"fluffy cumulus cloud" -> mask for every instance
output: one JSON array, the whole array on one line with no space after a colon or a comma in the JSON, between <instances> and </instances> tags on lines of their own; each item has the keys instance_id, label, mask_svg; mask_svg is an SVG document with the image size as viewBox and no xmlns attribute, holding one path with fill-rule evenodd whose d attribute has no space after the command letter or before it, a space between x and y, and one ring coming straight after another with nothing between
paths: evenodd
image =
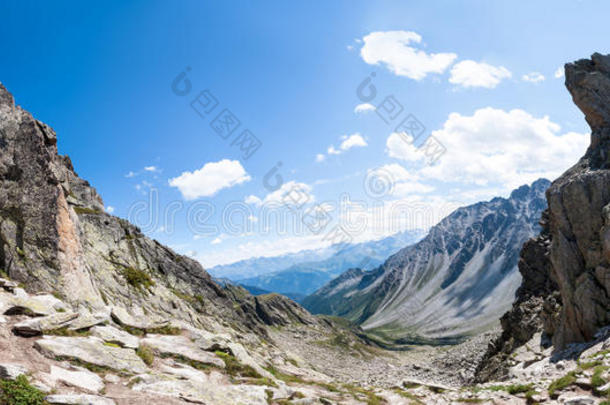
<instances>
[{"instance_id":1,"label":"fluffy cumulus cloud","mask_svg":"<svg viewBox=\"0 0 610 405\"><path fill-rule=\"evenodd\" d=\"M414 146L414 142L413 137L403 132L399 133L395 132L390 134L386 141L386 152L390 157L410 162L415 162L423 160L424 156L420 150Z\"/></svg>"},{"instance_id":2,"label":"fluffy cumulus cloud","mask_svg":"<svg viewBox=\"0 0 610 405\"><path fill-rule=\"evenodd\" d=\"M472 87L495 88L502 80L512 77L511 71L502 66L495 66L482 62L478 62L471 60L464 60L454 65L451 70L450 75L449 82L467 88Z\"/></svg>"},{"instance_id":3,"label":"fluffy cumulus cloud","mask_svg":"<svg viewBox=\"0 0 610 405\"><path fill-rule=\"evenodd\" d=\"M258 206L265 204L276 204L290 206L299 206L310 203L315 201L315 197L312 193L312 187L304 183L291 181L285 183L278 189L268 194L262 199L253 195L246 197L245 202L248 204L252 204Z\"/></svg>"},{"instance_id":4,"label":"fluffy cumulus cloud","mask_svg":"<svg viewBox=\"0 0 610 405\"><path fill-rule=\"evenodd\" d=\"M239 161L225 159L218 162L211 162L207 163L200 169L190 172L184 172L179 176L169 180L169 185L178 188L185 199L190 200L203 197L209 197L214 195L222 189L229 188L249 181L251 178L242 166Z\"/></svg>"},{"instance_id":5,"label":"fluffy cumulus cloud","mask_svg":"<svg viewBox=\"0 0 610 405\"><path fill-rule=\"evenodd\" d=\"M370 112L375 110L376 108L375 106L369 103L361 103L363 104L358 104L354 109L354 113L358 114L362 114Z\"/></svg>"},{"instance_id":6,"label":"fluffy cumulus cloud","mask_svg":"<svg viewBox=\"0 0 610 405\"><path fill-rule=\"evenodd\" d=\"M341 151L346 151L352 148L357 147L365 147L368 145L364 138L358 133L347 136L347 135L342 136L342 141L340 145Z\"/></svg>"},{"instance_id":7,"label":"fluffy cumulus cloud","mask_svg":"<svg viewBox=\"0 0 610 405\"><path fill-rule=\"evenodd\" d=\"M522 110L516 109L509 111L488 107L474 111L473 115L450 114L442 128L432 133L446 148L446 152L435 165L425 166L418 172L423 178L481 186L497 185L509 190L543 177L549 179L554 179L576 162L586 149L589 141L589 135L574 132L560 133L560 126L546 117L537 118Z\"/></svg>"},{"instance_id":8,"label":"fluffy cumulus cloud","mask_svg":"<svg viewBox=\"0 0 610 405\"><path fill-rule=\"evenodd\" d=\"M414 46L421 43L422 38L419 34L409 31L379 31L370 33L363 38L363 45L360 52L362 59L367 63L373 65L383 64L392 72L397 75L407 77L416 80L420 80L432 73L443 73L453 62L458 55L451 53L428 53Z\"/></svg>"},{"instance_id":9,"label":"fluffy cumulus cloud","mask_svg":"<svg viewBox=\"0 0 610 405\"><path fill-rule=\"evenodd\" d=\"M530 73L523 75L522 78L523 81L534 83L538 83L543 81L545 80L545 76L538 72L530 72Z\"/></svg>"}]
</instances>

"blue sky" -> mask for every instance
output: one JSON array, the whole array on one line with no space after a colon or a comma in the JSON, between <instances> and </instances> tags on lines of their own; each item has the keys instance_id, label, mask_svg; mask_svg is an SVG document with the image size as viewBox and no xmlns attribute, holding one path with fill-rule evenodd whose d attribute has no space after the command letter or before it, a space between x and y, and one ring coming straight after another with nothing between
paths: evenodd
<instances>
[{"instance_id":1,"label":"blue sky","mask_svg":"<svg viewBox=\"0 0 610 405\"><path fill-rule=\"evenodd\" d=\"M257 256L313 248L337 241L333 229L354 241L378 238L398 230L431 225L456 206L509 193L512 188L541 176L554 177L577 161L588 143L588 128L556 73L564 63L598 52L609 53L608 3L601 1L484 2L480 1L392 2L342 1L324 2L200 2L110 1L102 3L5 1L0 4L0 80L15 96L18 103L57 131L60 153L70 155L78 174L95 185L113 214L134 220L150 236L200 260L206 266ZM211 128L210 122L226 107L241 123L226 141ZM412 143L408 133L396 132L397 123L411 113L425 128L424 135ZM209 116L200 117L190 105L207 88L219 103ZM263 145L247 159L234 141L247 128ZM425 139L437 139L448 151L431 165L419 145ZM404 107L397 119L387 124L377 115L389 95ZM357 95L357 87L372 74L377 94L368 107ZM172 90L172 81L188 67L189 93L181 97ZM283 187L275 192L263 178L279 162ZM322 224L302 223L312 209L324 211ZM299 192L305 202L287 199L290 190Z\"/></svg>"}]
</instances>

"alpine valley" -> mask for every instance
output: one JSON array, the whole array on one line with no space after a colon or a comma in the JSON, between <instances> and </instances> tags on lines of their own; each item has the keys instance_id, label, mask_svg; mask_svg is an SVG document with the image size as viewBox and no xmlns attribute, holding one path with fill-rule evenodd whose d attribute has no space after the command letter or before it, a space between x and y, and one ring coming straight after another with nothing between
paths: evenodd
<instances>
[{"instance_id":1,"label":"alpine valley","mask_svg":"<svg viewBox=\"0 0 610 405\"><path fill-rule=\"evenodd\" d=\"M591 143L584 156L554 182L542 179L515 189L508 198L498 198L457 209L426 232L412 231L365 243L249 260L213 268L210 275L196 260L178 253L146 235L129 221L110 214L95 188L78 175L70 157L58 155L58 134L17 104L12 94L0 83L0 405L76 404L208 404L369 404L609 404L610 380L610 56L596 55L564 65L566 87L591 128ZM344 144L328 154L342 154L350 145ZM279 292L302 299L304 307Z\"/></svg>"}]
</instances>

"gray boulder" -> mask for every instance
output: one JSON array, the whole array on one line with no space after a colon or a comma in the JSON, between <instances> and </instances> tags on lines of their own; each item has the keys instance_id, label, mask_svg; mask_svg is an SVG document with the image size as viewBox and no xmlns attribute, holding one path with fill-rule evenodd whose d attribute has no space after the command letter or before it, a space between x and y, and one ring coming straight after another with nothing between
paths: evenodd
<instances>
[{"instance_id":1,"label":"gray boulder","mask_svg":"<svg viewBox=\"0 0 610 405\"><path fill-rule=\"evenodd\" d=\"M75 319L78 317L78 313L69 312L64 313L58 313L43 317L34 318L18 323L13 326L13 332L18 335L23 336L33 336L40 335L46 332L52 331L66 327Z\"/></svg>"},{"instance_id":2,"label":"gray boulder","mask_svg":"<svg viewBox=\"0 0 610 405\"><path fill-rule=\"evenodd\" d=\"M103 340L96 337L64 337L47 336L35 342L35 348L48 357L53 359L58 358L76 359L83 362L119 371L124 371L132 373L142 373L148 370L147 366L144 363L136 354L134 350L114 347L105 345Z\"/></svg>"},{"instance_id":3,"label":"gray boulder","mask_svg":"<svg viewBox=\"0 0 610 405\"><path fill-rule=\"evenodd\" d=\"M141 340L141 344L149 347L155 352L161 355L179 356L199 363L213 365L220 368L226 367L224 361L214 354L201 350L187 338L182 336L154 335L149 335Z\"/></svg>"}]
</instances>

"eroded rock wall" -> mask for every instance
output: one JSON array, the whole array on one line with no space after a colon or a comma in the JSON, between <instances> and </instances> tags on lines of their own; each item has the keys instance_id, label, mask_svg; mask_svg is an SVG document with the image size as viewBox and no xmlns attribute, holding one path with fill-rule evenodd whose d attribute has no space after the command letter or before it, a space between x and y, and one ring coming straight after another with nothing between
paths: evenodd
<instances>
[{"instance_id":1,"label":"eroded rock wall","mask_svg":"<svg viewBox=\"0 0 610 405\"><path fill-rule=\"evenodd\" d=\"M503 330L502 336L490 346L487 357L479 368L479 379L483 380L500 376L506 372L505 360L514 349L527 341L538 331L543 331L545 337L558 349L563 349L567 344L592 340L597 331L610 322L610 56L595 53L590 59L581 60L565 65L566 84L574 102L585 115L585 119L591 128L591 143L584 156L552 184L546 193L548 207L542 218L543 229L540 235L524 245L519 266L523 281L512 309L502 318Z\"/></svg>"}]
</instances>

